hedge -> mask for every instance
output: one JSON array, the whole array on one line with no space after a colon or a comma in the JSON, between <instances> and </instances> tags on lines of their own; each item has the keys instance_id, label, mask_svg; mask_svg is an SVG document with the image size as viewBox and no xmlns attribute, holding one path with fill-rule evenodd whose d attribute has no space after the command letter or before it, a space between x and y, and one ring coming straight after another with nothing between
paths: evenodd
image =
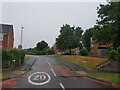
<instances>
[{"instance_id":1,"label":"hedge","mask_svg":"<svg viewBox=\"0 0 120 90\"><path fill-rule=\"evenodd\" d=\"M2 67L7 68L11 67L11 64L13 64L13 60L15 60L14 65L15 66L17 66L23 63L24 61L25 53L22 49L22 51L20 51L17 49L12 49L10 50L2 50Z\"/></svg>"}]
</instances>

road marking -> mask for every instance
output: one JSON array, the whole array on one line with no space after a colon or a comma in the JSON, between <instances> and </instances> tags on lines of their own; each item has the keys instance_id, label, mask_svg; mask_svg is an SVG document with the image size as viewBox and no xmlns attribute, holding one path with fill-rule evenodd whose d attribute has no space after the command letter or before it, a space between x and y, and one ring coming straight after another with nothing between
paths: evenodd
<instances>
[{"instance_id":1,"label":"road marking","mask_svg":"<svg viewBox=\"0 0 120 90\"><path fill-rule=\"evenodd\" d=\"M62 83L59 83L62 89L65 90L65 88Z\"/></svg>"},{"instance_id":2,"label":"road marking","mask_svg":"<svg viewBox=\"0 0 120 90\"><path fill-rule=\"evenodd\" d=\"M50 75L44 72L36 72L30 75L30 76L28 77L28 82L34 85L43 85L49 83L51 79ZM47 76L48 79L45 81L44 82L40 82L40 83L35 82L36 79L38 81L39 79L38 79L38 76L37 77L34 77L35 80L32 81L31 78L32 78L32 76L34 76L35 74L41 74L42 76L39 76L41 81L42 80L45 79L46 77ZM44 74L43 76L42 74ZM45 77L44 75L46 75ZM34 81L34 82L33 82Z\"/></svg>"},{"instance_id":3,"label":"road marking","mask_svg":"<svg viewBox=\"0 0 120 90\"><path fill-rule=\"evenodd\" d=\"M48 64L51 68L51 64L49 63Z\"/></svg>"},{"instance_id":4,"label":"road marking","mask_svg":"<svg viewBox=\"0 0 120 90\"><path fill-rule=\"evenodd\" d=\"M56 76L56 75L53 69L51 68L52 73L53 71L54 76Z\"/></svg>"}]
</instances>

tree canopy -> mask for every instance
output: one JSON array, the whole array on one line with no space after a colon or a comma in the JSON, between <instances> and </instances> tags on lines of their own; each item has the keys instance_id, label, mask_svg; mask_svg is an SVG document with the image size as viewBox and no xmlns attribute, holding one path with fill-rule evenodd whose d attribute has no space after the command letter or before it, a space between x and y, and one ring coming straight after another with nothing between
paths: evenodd
<instances>
[{"instance_id":1,"label":"tree canopy","mask_svg":"<svg viewBox=\"0 0 120 90\"><path fill-rule=\"evenodd\" d=\"M94 29L92 28L88 29L84 32L82 39L84 46L88 49L86 50L90 51L90 40L93 35L93 33Z\"/></svg>"},{"instance_id":2,"label":"tree canopy","mask_svg":"<svg viewBox=\"0 0 120 90\"><path fill-rule=\"evenodd\" d=\"M97 14L98 12L98 17L99 19L97 20L97 24L98 25L94 26L95 31L94 36L96 40L96 42L103 44L108 44L112 42L114 47L116 48L120 46L120 40L119 42L120 38L120 2L110 2L106 5L104 5L100 4L100 8L99 6L98 10Z\"/></svg>"},{"instance_id":3,"label":"tree canopy","mask_svg":"<svg viewBox=\"0 0 120 90\"><path fill-rule=\"evenodd\" d=\"M56 37L56 44L57 48L62 50L67 49L69 49L70 50L70 54L71 53L71 49L78 47L80 47L80 41L82 36L83 30L79 27L74 27L76 26L71 27L70 25L66 24L62 26L60 30L60 35L59 35L57 39Z\"/></svg>"},{"instance_id":4,"label":"tree canopy","mask_svg":"<svg viewBox=\"0 0 120 90\"><path fill-rule=\"evenodd\" d=\"M39 51L40 51L44 50L48 48L48 43L44 41L40 41L42 42L38 42L37 45L36 49Z\"/></svg>"}]
</instances>

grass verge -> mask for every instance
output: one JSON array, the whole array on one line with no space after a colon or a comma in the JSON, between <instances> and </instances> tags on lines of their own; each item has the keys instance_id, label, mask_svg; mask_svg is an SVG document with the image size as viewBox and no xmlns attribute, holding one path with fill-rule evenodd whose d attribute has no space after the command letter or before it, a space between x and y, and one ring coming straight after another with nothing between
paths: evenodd
<instances>
[{"instance_id":1,"label":"grass verge","mask_svg":"<svg viewBox=\"0 0 120 90\"><path fill-rule=\"evenodd\" d=\"M71 55L52 55L52 56L60 58L66 60L75 64L78 62L78 66L79 65L85 68L90 70L93 69L98 65L108 60L107 58L91 57L89 56L85 56ZM84 62L85 60L86 62L87 63ZM78 60L78 61L77 62L77 60Z\"/></svg>"},{"instance_id":2,"label":"grass verge","mask_svg":"<svg viewBox=\"0 0 120 90\"><path fill-rule=\"evenodd\" d=\"M10 77L14 75L15 74L5 73L0 73L0 79L5 79Z\"/></svg>"},{"instance_id":3,"label":"grass verge","mask_svg":"<svg viewBox=\"0 0 120 90\"><path fill-rule=\"evenodd\" d=\"M26 61L30 59L30 56L25 56L24 62L25 61Z\"/></svg>"},{"instance_id":4,"label":"grass verge","mask_svg":"<svg viewBox=\"0 0 120 90\"><path fill-rule=\"evenodd\" d=\"M90 76L103 80L108 81L112 83L120 85L120 81L119 76L120 78L120 73L87 73L86 75Z\"/></svg>"}]
</instances>

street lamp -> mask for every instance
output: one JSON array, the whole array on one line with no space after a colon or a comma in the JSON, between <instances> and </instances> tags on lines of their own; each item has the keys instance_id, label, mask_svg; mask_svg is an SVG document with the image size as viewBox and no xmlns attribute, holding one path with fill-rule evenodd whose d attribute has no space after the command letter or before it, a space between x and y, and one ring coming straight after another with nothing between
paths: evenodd
<instances>
[{"instance_id":1,"label":"street lamp","mask_svg":"<svg viewBox=\"0 0 120 90\"><path fill-rule=\"evenodd\" d=\"M18 47L19 50L22 50L22 36L24 27L21 27L21 41L19 46Z\"/></svg>"},{"instance_id":2,"label":"street lamp","mask_svg":"<svg viewBox=\"0 0 120 90\"><path fill-rule=\"evenodd\" d=\"M22 36L24 27L21 27L21 47L22 45Z\"/></svg>"}]
</instances>

